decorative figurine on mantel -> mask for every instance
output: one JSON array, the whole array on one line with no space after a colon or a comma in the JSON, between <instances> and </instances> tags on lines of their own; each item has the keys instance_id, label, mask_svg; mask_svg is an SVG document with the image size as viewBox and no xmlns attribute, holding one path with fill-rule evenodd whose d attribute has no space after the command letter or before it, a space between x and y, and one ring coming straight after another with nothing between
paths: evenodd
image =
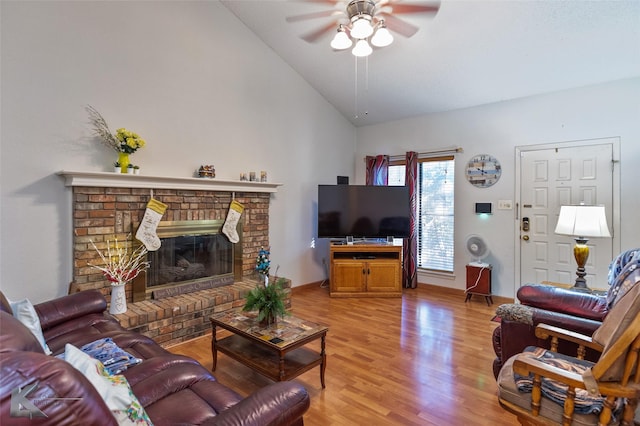
<instances>
[{"instance_id":1,"label":"decorative figurine on mantel","mask_svg":"<svg viewBox=\"0 0 640 426\"><path fill-rule=\"evenodd\" d=\"M198 176L202 178L215 178L215 169L214 165L201 165L198 171Z\"/></svg>"}]
</instances>

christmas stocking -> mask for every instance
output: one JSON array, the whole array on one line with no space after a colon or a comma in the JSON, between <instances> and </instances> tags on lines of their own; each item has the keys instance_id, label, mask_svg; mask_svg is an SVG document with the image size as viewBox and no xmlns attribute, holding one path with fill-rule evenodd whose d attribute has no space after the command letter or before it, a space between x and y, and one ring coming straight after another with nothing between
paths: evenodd
<instances>
[{"instance_id":1,"label":"christmas stocking","mask_svg":"<svg viewBox=\"0 0 640 426\"><path fill-rule=\"evenodd\" d=\"M233 200L230 205L227 217L225 223L224 223L222 232L226 235L231 242L235 244L239 241L239 237L236 230L240 217L244 209L244 206L235 200Z\"/></svg>"},{"instance_id":2,"label":"christmas stocking","mask_svg":"<svg viewBox=\"0 0 640 426\"><path fill-rule=\"evenodd\" d=\"M147 205L143 219L136 233L136 238L144 244L148 251L155 251L159 249L162 243L156 233L157 226L168 206L165 204L155 199L151 198Z\"/></svg>"}]
</instances>

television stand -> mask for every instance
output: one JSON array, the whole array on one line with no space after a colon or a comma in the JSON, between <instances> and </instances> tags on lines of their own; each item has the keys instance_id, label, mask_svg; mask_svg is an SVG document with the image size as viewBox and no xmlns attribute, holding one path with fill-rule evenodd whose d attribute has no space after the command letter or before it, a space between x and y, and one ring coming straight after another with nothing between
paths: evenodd
<instances>
[{"instance_id":1,"label":"television stand","mask_svg":"<svg viewBox=\"0 0 640 426\"><path fill-rule=\"evenodd\" d=\"M391 245L386 244L360 244L350 245L330 244L330 297L402 297L402 245Z\"/></svg>"}]
</instances>

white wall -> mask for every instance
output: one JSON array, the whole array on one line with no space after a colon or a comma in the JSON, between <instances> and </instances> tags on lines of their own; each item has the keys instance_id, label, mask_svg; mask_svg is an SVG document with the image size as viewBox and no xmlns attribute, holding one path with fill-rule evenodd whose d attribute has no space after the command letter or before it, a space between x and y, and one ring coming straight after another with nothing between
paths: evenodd
<instances>
[{"instance_id":1,"label":"white wall","mask_svg":"<svg viewBox=\"0 0 640 426\"><path fill-rule=\"evenodd\" d=\"M455 240L455 281L419 273L419 282L428 283L461 289L465 289L465 265L469 259L464 247L465 237L473 232L485 236L492 253L488 260L494 267L492 289L494 294L513 298L515 277L514 264L515 225L514 211L496 210L497 200L515 200L515 147L519 146L611 137L619 137L621 148L621 250L640 246L640 198L637 190L640 179L640 77L584 88L444 113L424 116L357 129L356 175L360 183L364 182L365 168L363 159L366 155L383 154L397 155L412 150L420 152L442 147L459 146L465 151L456 157ZM500 161L504 171L499 182L490 188L478 189L467 183L464 174L464 167L469 158L480 153L494 154ZM472 213L475 202L494 202L494 214L487 220Z\"/></svg>"},{"instance_id":2,"label":"white wall","mask_svg":"<svg viewBox=\"0 0 640 426\"><path fill-rule=\"evenodd\" d=\"M617 136L621 139L622 202L622 249L640 245L640 200L635 189L640 181L640 78L575 90L356 129L218 2L37 2L1 1L0 6L1 65L0 198L0 287L10 298L29 297L36 302L66 293L71 276L71 196L56 173L61 170L108 171L116 155L92 139L83 105L91 103L107 118L112 127L127 127L145 136L149 145L131 157L148 175L190 176L200 164L214 164L219 179L237 179L240 172L267 170L271 181L285 184L272 198L270 238L273 264L297 286L326 278L321 260L328 255L326 241L320 240L314 250L316 185L335 182L335 175L349 175L356 184L364 182L364 155L381 153L400 154L410 149L420 151L457 144L465 150L457 158L456 239L456 281L420 276L420 281L464 289L464 266L468 259L462 247L465 236L474 231L488 235L493 254L495 295L513 296L514 235L511 212L496 212L489 221L481 221L470 211L474 202L514 198L514 146ZM471 155L486 152L498 156L505 170L499 183L490 189L476 190L464 181L463 165Z\"/></svg>"},{"instance_id":3,"label":"white wall","mask_svg":"<svg viewBox=\"0 0 640 426\"><path fill-rule=\"evenodd\" d=\"M215 164L218 179L238 179L240 172L267 170L269 181L284 183L272 199L270 233L273 266L280 265L280 274L292 278L295 286L323 279L322 255L310 248L315 231L314 213L317 183L335 183L335 175L352 175L355 146L355 128L218 2L153 2L1 1L1 132L0 287L9 298L28 297L35 302L66 294L71 276L71 192L55 174L58 170L109 171L117 155L92 139L84 105L90 104L97 108L113 128L125 127L141 134L149 144L131 157L134 163L141 165L144 175L189 176L202 164Z\"/></svg>"}]
</instances>

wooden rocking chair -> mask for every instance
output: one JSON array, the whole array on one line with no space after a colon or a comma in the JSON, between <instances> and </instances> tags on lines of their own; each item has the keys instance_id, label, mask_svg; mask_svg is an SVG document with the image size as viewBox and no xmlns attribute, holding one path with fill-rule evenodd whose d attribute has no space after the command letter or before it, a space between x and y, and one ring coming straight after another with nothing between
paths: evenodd
<instances>
[{"instance_id":1,"label":"wooden rocking chair","mask_svg":"<svg viewBox=\"0 0 640 426\"><path fill-rule=\"evenodd\" d=\"M567 426L588 425L615 425L632 426L640 395L640 372L638 355L640 348L640 285L635 285L619 300L606 317L601 327L590 337L542 324L537 327L536 334L541 339L551 339L551 349L529 348L524 352L509 359L500 372L498 379L498 395L501 406L516 415L521 425L559 425ZM579 344L577 356L573 357L557 353L558 338ZM602 352L599 360L595 363L583 360L586 347Z\"/></svg>"}]
</instances>

